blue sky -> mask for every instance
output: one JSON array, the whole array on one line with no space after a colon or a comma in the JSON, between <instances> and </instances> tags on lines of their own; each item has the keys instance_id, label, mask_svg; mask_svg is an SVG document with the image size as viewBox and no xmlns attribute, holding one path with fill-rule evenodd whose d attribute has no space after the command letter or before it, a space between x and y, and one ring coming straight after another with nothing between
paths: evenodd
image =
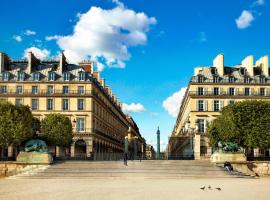
<instances>
[{"instance_id":1,"label":"blue sky","mask_svg":"<svg viewBox=\"0 0 270 200\"><path fill-rule=\"evenodd\" d=\"M157 126L160 126L164 149L175 122L175 115L179 106L183 92L193 72L193 68L198 65L211 65L214 57L219 53L225 53L225 65L232 65L240 63L243 58L251 54L258 58L269 53L270 41L269 37L270 33L270 0L221 0L217 1L207 0L166 0L138 0L134 1L100 0L29 0L25 1L17 0L2 0L0 16L1 25L0 38L0 51L8 53L14 59L22 58L25 50L30 48L43 58L47 59L56 55L60 50L65 52L69 55L68 59L75 62L79 59L91 56L98 64L102 77L106 77L106 83L111 86L114 92L121 101L126 104L126 108L135 119L143 135L149 143L155 144ZM165 104L165 109L163 103L168 98Z\"/></svg>"}]
</instances>

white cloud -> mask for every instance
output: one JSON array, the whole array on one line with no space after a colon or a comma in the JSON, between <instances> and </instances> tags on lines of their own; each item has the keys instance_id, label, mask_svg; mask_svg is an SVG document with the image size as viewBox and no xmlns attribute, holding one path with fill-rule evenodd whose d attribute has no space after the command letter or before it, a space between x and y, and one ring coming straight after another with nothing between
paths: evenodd
<instances>
[{"instance_id":1,"label":"white cloud","mask_svg":"<svg viewBox=\"0 0 270 200\"><path fill-rule=\"evenodd\" d=\"M265 4L265 0L255 0L257 1L253 2L252 6L254 7L255 6L261 6Z\"/></svg>"},{"instance_id":2,"label":"white cloud","mask_svg":"<svg viewBox=\"0 0 270 200\"><path fill-rule=\"evenodd\" d=\"M125 67L125 62L129 60L131 56L128 50L129 47L141 45L145 45L147 42L147 33L152 25L156 23L156 19L152 17L148 17L144 12L136 12L133 10L125 8L122 2L115 0L114 1L117 5L115 8L107 10L97 7L92 7L85 13L80 13L78 21L75 25L72 35L62 36L48 36L46 40L56 39L59 46L64 52L69 61L76 63L82 60L91 58L93 61L97 62L100 67L99 70L102 70L105 66L123 68Z\"/></svg>"},{"instance_id":3,"label":"white cloud","mask_svg":"<svg viewBox=\"0 0 270 200\"><path fill-rule=\"evenodd\" d=\"M176 92L170 96L165 100L163 102L163 107L171 116L176 117L177 117L180 107L182 100L185 94L185 92L187 88L185 87L186 88L182 88L177 92Z\"/></svg>"},{"instance_id":4,"label":"white cloud","mask_svg":"<svg viewBox=\"0 0 270 200\"><path fill-rule=\"evenodd\" d=\"M167 144L165 141L161 140L160 143L160 151L163 152L166 150ZM149 144L154 147L155 151L157 151L157 141L156 140L154 141L155 140L151 140L148 142L146 143Z\"/></svg>"},{"instance_id":5,"label":"white cloud","mask_svg":"<svg viewBox=\"0 0 270 200\"><path fill-rule=\"evenodd\" d=\"M28 48L24 50L24 54L23 57L26 58L27 58L27 52L32 52L38 59L43 60L49 58L50 54L50 51L46 49L40 49L36 47L31 47L29 48Z\"/></svg>"},{"instance_id":6,"label":"white cloud","mask_svg":"<svg viewBox=\"0 0 270 200\"><path fill-rule=\"evenodd\" d=\"M23 40L21 36L18 35L14 35L13 38L15 40L18 42L22 42L22 40Z\"/></svg>"},{"instance_id":7,"label":"white cloud","mask_svg":"<svg viewBox=\"0 0 270 200\"><path fill-rule=\"evenodd\" d=\"M142 112L146 110L142 104L138 103L133 103L129 104L123 103L122 108L123 112L126 114L128 114L132 112Z\"/></svg>"},{"instance_id":8,"label":"white cloud","mask_svg":"<svg viewBox=\"0 0 270 200\"><path fill-rule=\"evenodd\" d=\"M55 35L53 36L46 36L45 39L46 41L57 40L62 36Z\"/></svg>"},{"instance_id":9,"label":"white cloud","mask_svg":"<svg viewBox=\"0 0 270 200\"><path fill-rule=\"evenodd\" d=\"M239 18L235 20L238 28L240 29L244 29L250 26L252 21L256 20L255 19L251 12L246 10L244 10Z\"/></svg>"},{"instance_id":10,"label":"white cloud","mask_svg":"<svg viewBox=\"0 0 270 200\"><path fill-rule=\"evenodd\" d=\"M31 35L36 35L36 32L31 30L27 30L23 33L28 36Z\"/></svg>"}]
</instances>

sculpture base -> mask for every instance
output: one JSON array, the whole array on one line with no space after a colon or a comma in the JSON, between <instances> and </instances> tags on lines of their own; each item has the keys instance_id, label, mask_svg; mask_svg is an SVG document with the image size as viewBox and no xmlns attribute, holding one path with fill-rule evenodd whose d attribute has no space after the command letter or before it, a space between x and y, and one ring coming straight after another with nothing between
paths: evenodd
<instances>
[{"instance_id":1,"label":"sculpture base","mask_svg":"<svg viewBox=\"0 0 270 200\"><path fill-rule=\"evenodd\" d=\"M53 162L53 158L52 158L51 154L47 153L31 152L20 152L18 156L17 157L16 161L18 162L30 164L51 164Z\"/></svg>"},{"instance_id":2,"label":"sculpture base","mask_svg":"<svg viewBox=\"0 0 270 200\"><path fill-rule=\"evenodd\" d=\"M246 161L246 156L242 153L228 153L216 152L211 155L211 162L216 162L214 163L223 162L229 161L227 162L240 161Z\"/></svg>"}]
</instances>

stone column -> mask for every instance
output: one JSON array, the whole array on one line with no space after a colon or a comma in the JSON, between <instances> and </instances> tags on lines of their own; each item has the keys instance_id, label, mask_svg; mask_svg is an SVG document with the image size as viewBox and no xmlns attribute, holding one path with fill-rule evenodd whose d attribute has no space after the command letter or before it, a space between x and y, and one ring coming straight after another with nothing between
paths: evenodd
<instances>
[{"instance_id":1,"label":"stone column","mask_svg":"<svg viewBox=\"0 0 270 200\"><path fill-rule=\"evenodd\" d=\"M254 149L254 157L259 157L259 148L255 148L257 149Z\"/></svg>"},{"instance_id":2,"label":"stone column","mask_svg":"<svg viewBox=\"0 0 270 200\"><path fill-rule=\"evenodd\" d=\"M70 151L70 153L71 157L75 157L75 144L74 142L71 146Z\"/></svg>"},{"instance_id":3,"label":"stone column","mask_svg":"<svg viewBox=\"0 0 270 200\"><path fill-rule=\"evenodd\" d=\"M8 156L9 158L13 157L13 146L8 146Z\"/></svg>"},{"instance_id":4,"label":"stone column","mask_svg":"<svg viewBox=\"0 0 270 200\"><path fill-rule=\"evenodd\" d=\"M201 145L200 142L201 144L200 139L201 138L199 133L196 133L194 139L194 156L195 160L200 160L200 147Z\"/></svg>"},{"instance_id":5,"label":"stone column","mask_svg":"<svg viewBox=\"0 0 270 200\"><path fill-rule=\"evenodd\" d=\"M60 157L60 147L58 146L56 146L56 157Z\"/></svg>"},{"instance_id":6,"label":"stone column","mask_svg":"<svg viewBox=\"0 0 270 200\"><path fill-rule=\"evenodd\" d=\"M86 151L87 157L92 157L93 155L93 141L91 137L89 141L87 141L86 147Z\"/></svg>"}]
</instances>

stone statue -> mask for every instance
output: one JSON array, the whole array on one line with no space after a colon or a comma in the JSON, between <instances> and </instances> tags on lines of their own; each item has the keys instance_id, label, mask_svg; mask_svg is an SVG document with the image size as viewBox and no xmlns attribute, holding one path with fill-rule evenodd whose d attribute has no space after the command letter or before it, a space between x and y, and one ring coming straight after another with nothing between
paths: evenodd
<instances>
[{"instance_id":1,"label":"stone statue","mask_svg":"<svg viewBox=\"0 0 270 200\"><path fill-rule=\"evenodd\" d=\"M226 153L230 152L231 153L241 152L242 151L241 147L237 144L232 142L220 142L218 143L219 151Z\"/></svg>"},{"instance_id":2,"label":"stone statue","mask_svg":"<svg viewBox=\"0 0 270 200\"><path fill-rule=\"evenodd\" d=\"M48 153L48 147L45 142L39 139L32 139L28 141L25 145L25 152L35 152L44 153Z\"/></svg>"}]
</instances>

